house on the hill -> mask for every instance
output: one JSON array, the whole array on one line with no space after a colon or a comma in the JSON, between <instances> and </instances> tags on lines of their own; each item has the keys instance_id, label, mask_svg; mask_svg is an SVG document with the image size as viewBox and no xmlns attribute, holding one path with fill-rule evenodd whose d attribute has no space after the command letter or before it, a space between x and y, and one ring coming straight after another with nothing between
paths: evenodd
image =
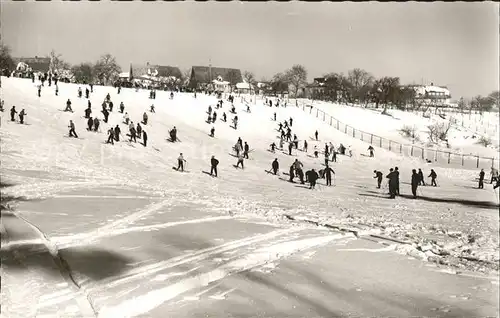
<instances>
[{"instance_id":1,"label":"house on the hill","mask_svg":"<svg viewBox=\"0 0 500 318\"><path fill-rule=\"evenodd\" d=\"M411 85L409 86L415 90L416 96L415 94L416 99L420 101L420 103L428 105L432 105L436 107L450 107L451 97L450 91L446 87L440 86L435 86L432 82L431 85Z\"/></svg>"},{"instance_id":2,"label":"house on the hill","mask_svg":"<svg viewBox=\"0 0 500 318\"><path fill-rule=\"evenodd\" d=\"M313 83L307 84L305 88L305 95L313 99L321 99L324 95L326 82L326 78L324 77L320 77L318 78L314 78Z\"/></svg>"},{"instance_id":3,"label":"house on the hill","mask_svg":"<svg viewBox=\"0 0 500 318\"><path fill-rule=\"evenodd\" d=\"M144 64L131 64L128 72L124 72L119 74L120 81L125 82L132 80L143 86L152 86L158 88L172 89L180 85L180 82L182 78L182 73L178 67L170 66L165 66L148 63Z\"/></svg>"},{"instance_id":4,"label":"house on the hill","mask_svg":"<svg viewBox=\"0 0 500 318\"><path fill-rule=\"evenodd\" d=\"M32 73L45 73L49 72L50 68L51 60L49 57L40 57L36 56L33 58L15 58L13 59L16 65L16 69L12 75L16 77L30 77Z\"/></svg>"},{"instance_id":5,"label":"house on the hill","mask_svg":"<svg viewBox=\"0 0 500 318\"><path fill-rule=\"evenodd\" d=\"M193 66L191 70L190 78L189 83L189 87L197 89L202 89L206 88L216 90L216 91L227 92L231 91L233 87L235 87L237 83L243 82L241 71L237 69L206 66Z\"/></svg>"}]
</instances>

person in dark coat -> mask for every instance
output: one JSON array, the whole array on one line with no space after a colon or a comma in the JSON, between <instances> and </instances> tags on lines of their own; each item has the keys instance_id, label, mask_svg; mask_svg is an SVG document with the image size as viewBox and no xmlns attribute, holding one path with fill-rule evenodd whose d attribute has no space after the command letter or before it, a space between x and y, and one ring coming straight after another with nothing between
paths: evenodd
<instances>
[{"instance_id":1,"label":"person in dark coat","mask_svg":"<svg viewBox=\"0 0 500 318\"><path fill-rule=\"evenodd\" d=\"M315 138L317 142L318 140L318 131L315 131Z\"/></svg>"},{"instance_id":2,"label":"person in dark coat","mask_svg":"<svg viewBox=\"0 0 500 318\"><path fill-rule=\"evenodd\" d=\"M399 192L400 187L399 182L399 172L398 167L396 167L394 168L395 180L395 191L396 195L400 195L400 190Z\"/></svg>"},{"instance_id":3,"label":"person in dark coat","mask_svg":"<svg viewBox=\"0 0 500 318\"><path fill-rule=\"evenodd\" d=\"M108 121L109 113L107 109L104 109L102 112L104 116L104 122L107 123Z\"/></svg>"},{"instance_id":4,"label":"person in dark coat","mask_svg":"<svg viewBox=\"0 0 500 318\"><path fill-rule=\"evenodd\" d=\"M146 125L147 125L148 120L148 116L146 112L144 112L143 115L143 124Z\"/></svg>"},{"instance_id":5,"label":"person in dark coat","mask_svg":"<svg viewBox=\"0 0 500 318\"><path fill-rule=\"evenodd\" d=\"M20 113L19 112L19 116L20 124L24 124L24 116L26 116L27 115L25 111L25 109L22 109Z\"/></svg>"},{"instance_id":6,"label":"person in dark coat","mask_svg":"<svg viewBox=\"0 0 500 318\"><path fill-rule=\"evenodd\" d=\"M66 103L66 107L64 111L69 111L73 112L71 105L72 104L70 99L68 99Z\"/></svg>"},{"instance_id":7,"label":"person in dark coat","mask_svg":"<svg viewBox=\"0 0 500 318\"><path fill-rule=\"evenodd\" d=\"M437 186L436 180L437 176L436 172L432 169L431 168L431 172L429 176L427 176L431 178L431 186Z\"/></svg>"},{"instance_id":8,"label":"person in dark coat","mask_svg":"<svg viewBox=\"0 0 500 318\"><path fill-rule=\"evenodd\" d=\"M96 116L94 119L94 131L97 132L98 132L99 127L100 123L99 119Z\"/></svg>"},{"instance_id":9,"label":"person in dark coat","mask_svg":"<svg viewBox=\"0 0 500 318\"><path fill-rule=\"evenodd\" d=\"M306 152L307 152L308 148L308 144L306 140L304 140L304 144L303 151Z\"/></svg>"},{"instance_id":10,"label":"person in dark coat","mask_svg":"<svg viewBox=\"0 0 500 318\"><path fill-rule=\"evenodd\" d=\"M225 123L227 121L227 117L225 112L223 112L223 116L222 117L224 118L222 118Z\"/></svg>"},{"instance_id":11,"label":"person in dark coat","mask_svg":"<svg viewBox=\"0 0 500 318\"><path fill-rule=\"evenodd\" d=\"M289 123L290 122L289 126L292 127L293 120L294 119L290 117Z\"/></svg>"},{"instance_id":12,"label":"person in dark coat","mask_svg":"<svg viewBox=\"0 0 500 318\"><path fill-rule=\"evenodd\" d=\"M92 113L91 106L88 106L87 110L86 108L84 112L85 112L85 118L88 118L86 119L90 118L90 114Z\"/></svg>"},{"instance_id":13,"label":"person in dark coat","mask_svg":"<svg viewBox=\"0 0 500 318\"><path fill-rule=\"evenodd\" d=\"M125 107L123 102L121 102L119 106L120 110L120 114L121 112L123 114Z\"/></svg>"},{"instance_id":14,"label":"person in dark coat","mask_svg":"<svg viewBox=\"0 0 500 318\"><path fill-rule=\"evenodd\" d=\"M148 146L147 145L148 136L145 130L143 130L142 133L142 138L144 147Z\"/></svg>"},{"instance_id":15,"label":"person in dark coat","mask_svg":"<svg viewBox=\"0 0 500 318\"><path fill-rule=\"evenodd\" d=\"M324 175L326 179L326 184L327 186L331 186L332 184L332 174L335 174L334 170L331 167L327 166L326 167L323 171Z\"/></svg>"},{"instance_id":16,"label":"person in dark coat","mask_svg":"<svg viewBox=\"0 0 500 318\"><path fill-rule=\"evenodd\" d=\"M480 173L479 174L479 181L478 188L480 189L484 189L484 182L485 174L484 169L481 169Z\"/></svg>"},{"instance_id":17,"label":"person in dark coat","mask_svg":"<svg viewBox=\"0 0 500 318\"><path fill-rule=\"evenodd\" d=\"M276 175L279 169L279 163L277 158L275 158L275 159L272 163L272 170L274 174L275 175Z\"/></svg>"},{"instance_id":18,"label":"person in dark coat","mask_svg":"<svg viewBox=\"0 0 500 318\"><path fill-rule=\"evenodd\" d=\"M87 99L89 98L89 94L90 92L88 88L88 86L85 90L85 94Z\"/></svg>"},{"instance_id":19,"label":"person in dark coat","mask_svg":"<svg viewBox=\"0 0 500 318\"><path fill-rule=\"evenodd\" d=\"M68 127L70 128L69 133L69 137L73 137L78 138L78 134L77 136L75 129L75 126L72 120L70 120L70 123Z\"/></svg>"},{"instance_id":20,"label":"person in dark coat","mask_svg":"<svg viewBox=\"0 0 500 318\"><path fill-rule=\"evenodd\" d=\"M92 117L89 117L87 121L88 128L87 129L88 131L92 131L92 129L94 121Z\"/></svg>"},{"instance_id":21,"label":"person in dark coat","mask_svg":"<svg viewBox=\"0 0 500 318\"><path fill-rule=\"evenodd\" d=\"M293 164L292 164L289 169L289 181L292 182L293 182L294 176L295 178L294 171L295 173L295 168Z\"/></svg>"},{"instance_id":22,"label":"person in dark coat","mask_svg":"<svg viewBox=\"0 0 500 318\"><path fill-rule=\"evenodd\" d=\"M314 169L310 169L312 170L306 172L306 179L310 184L309 190L310 189L315 189L316 182L319 177L319 176L315 170Z\"/></svg>"},{"instance_id":23,"label":"person in dark coat","mask_svg":"<svg viewBox=\"0 0 500 318\"><path fill-rule=\"evenodd\" d=\"M110 144L114 145L115 134L113 128L110 128L108 131L108 138L106 142L107 143L112 143Z\"/></svg>"},{"instance_id":24,"label":"person in dark coat","mask_svg":"<svg viewBox=\"0 0 500 318\"><path fill-rule=\"evenodd\" d=\"M15 106L13 106L10 111L11 118L11 122L12 120L14 123L15 119L15 115L17 112L15 108Z\"/></svg>"},{"instance_id":25,"label":"person in dark coat","mask_svg":"<svg viewBox=\"0 0 500 318\"><path fill-rule=\"evenodd\" d=\"M423 173L421 169L419 167L418 172L418 176L420 177L419 186L421 185L425 186L425 182Z\"/></svg>"},{"instance_id":26,"label":"person in dark coat","mask_svg":"<svg viewBox=\"0 0 500 318\"><path fill-rule=\"evenodd\" d=\"M119 141L119 137L121 133L121 129L120 129L119 125L116 125L114 129L114 139L117 141Z\"/></svg>"},{"instance_id":27,"label":"person in dark coat","mask_svg":"<svg viewBox=\"0 0 500 318\"><path fill-rule=\"evenodd\" d=\"M374 178L377 178L377 188L379 188L380 189L383 177L383 176L382 172L375 170L374 171L375 175Z\"/></svg>"},{"instance_id":28,"label":"person in dark coat","mask_svg":"<svg viewBox=\"0 0 500 318\"><path fill-rule=\"evenodd\" d=\"M419 185L420 181L420 177L417 173L416 169L413 169L412 172L411 183L412 193L414 198L417 198L417 189Z\"/></svg>"},{"instance_id":29,"label":"person in dark coat","mask_svg":"<svg viewBox=\"0 0 500 318\"><path fill-rule=\"evenodd\" d=\"M112 112L113 110L113 102L111 101L109 101L109 111Z\"/></svg>"},{"instance_id":30,"label":"person in dark coat","mask_svg":"<svg viewBox=\"0 0 500 318\"><path fill-rule=\"evenodd\" d=\"M219 161L214 157L216 156L212 156L211 159L211 169L210 174L211 176L215 175L216 178L218 176L217 167L219 163Z\"/></svg>"},{"instance_id":31,"label":"person in dark coat","mask_svg":"<svg viewBox=\"0 0 500 318\"><path fill-rule=\"evenodd\" d=\"M136 140L137 137L136 134L136 130L134 126L133 126L129 129L130 135L129 143L130 142L133 140L134 142L138 142Z\"/></svg>"},{"instance_id":32,"label":"person in dark coat","mask_svg":"<svg viewBox=\"0 0 500 318\"><path fill-rule=\"evenodd\" d=\"M291 142L289 142L288 147L290 157L292 155L293 143Z\"/></svg>"},{"instance_id":33,"label":"person in dark coat","mask_svg":"<svg viewBox=\"0 0 500 318\"><path fill-rule=\"evenodd\" d=\"M370 145L368 148L370 156L370 157L374 157L374 148Z\"/></svg>"},{"instance_id":34,"label":"person in dark coat","mask_svg":"<svg viewBox=\"0 0 500 318\"><path fill-rule=\"evenodd\" d=\"M394 199L396 195L396 175L393 168L391 168L389 174L385 177L389 179L389 184L388 182L390 198Z\"/></svg>"},{"instance_id":35,"label":"person in dark coat","mask_svg":"<svg viewBox=\"0 0 500 318\"><path fill-rule=\"evenodd\" d=\"M137 138L141 139L142 133L142 128L138 122L137 124L136 130L137 132Z\"/></svg>"},{"instance_id":36,"label":"person in dark coat","mask_svg":"<svg viewBox=\"0 0 500 318\"><path fill-rule=\"evenodd\" d=\"M210 135L211 137L215 137L215 129L213 126L210 131Z\"/></svg>"},{"instance_id":37,"label":"person in dark coat","mask_svg":"<svg viewBox=\"0 0 500 318\"><path fill-rule=\"evenodd\" d=\"M243 156L245 159L249 159L248 152L249 154L249 144L248 146L247 142L245 142Z\"/></svg>"}]
</instances>

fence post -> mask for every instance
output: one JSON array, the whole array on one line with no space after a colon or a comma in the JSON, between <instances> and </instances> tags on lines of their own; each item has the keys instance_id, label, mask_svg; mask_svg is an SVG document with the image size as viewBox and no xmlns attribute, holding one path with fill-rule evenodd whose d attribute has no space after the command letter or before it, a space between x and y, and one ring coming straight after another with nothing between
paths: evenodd
<instances>
[{"instance_id":1,"label":"fence post","mask_svg":"<svg viewBox=\"0 0 500 318\"><path fill-rule=\"evenodd\" d=\"M413 144L411 147L411 156L413 156Z\"/></svg>"},{"instance_id":2,"label":"fence post","mask_svg":"<svg viewBox=\"0 0 500 318\"><path fill-rule=\"evenodd\" d=\"M323 121L325 121L325 117L326 113L323 113Z\"/></svg>"},{"instance_id":3,"label":"fence post","mask_svg":"<svg viewBox=\"0 0 500 318\"><path fill-rule=\"evenodd\" d=\"M424 159L424 148L421 148L422 155L422 159Z\"/></svg>"},{"instance_id":4,"label":"fence post","mask_svg":"<svg viewBox=\"0 0 500 318\"><path fill-rule=\"evenodd\" d=\"M464 156L462 153L462 167L464 164Z\"/></svg>"},{"instance_id":5,"label":"fence post","mask_svg":"<svg viewBox=\"0 0 500 318\"><path fill-rule=\"evenodd\" d=\"M345 129L344 133L347 134L347 127L349 126L345 125Z\"/></svg>"},{"instance_id":6,"label":"fence post","mask_svg":"<svg viewBox=\"0 0 500 318\"><path fill-rule=\"evenodd\" d=\"M332 117L330 115L330 126L332 126Z\"/></svg>"},{"instance_id":7,"label":"fence post","mask_svg":"<svg viewBox=\"0 0 500 318\"><path fill-rule=\"evenodd\" d=\"M355 138L355 129L353 127L353 138Z\"/></svg>"},{"instance_id":8,"label":"fence post","mask_svg":"<svg viewBox=\"0 0 500 318\"><path fill-rule=\"evenodd\" d=\"M477 156L477 163L476 167L479 168L479 156Z\"/></svg>"},{"instance_id":9,"label":"fence post","mask_svg":"<svg viewBox=\"0 0 500 318\"><path fill-rule=\"evenodd\" d=\"M319 115L319 109L317 109L317 112L316 117L320 116Z\"/></svg>"},{"instance_id":10,"label":"fence post","mask_svg":"<svg viewBox=\"0 0 500 318\"><path fill-rule=\"evenodd\" d=\"M339 121L337 119L337 130L341 130L339 128Z\"/></svg>"},{"instance_id":11,"label":"fence post","mask_svg":"<svg viewBox=\"0 0 500 318\"><path fill-rule=\"evenodd\" d=\"M382 137L378 137L380 138L380 148L382 148Z\"/></svg>"},{"instance_id":12,"label":"fence post","mask_svg":"<svg viewBox=\"0 0 500 318\"><path fill-rule=\"evenodd\" d=\"M373 144L373 134L370 134L370 144Z\"/></svg>"},{"instance_id":13,"label":"fence post","mask_svg":"<svg viewBox=\"0 0 500 318\"><path fill-rule=\"evenodd\" d=\"M400 154L402 154L402 144L400 144Z\"/></svg>"},{"instance_id":14,"label":"fence post","mask_svg":"<svg viewBox=\"0 0 500 318\"><path fill-rule=\"evenodd\" d=\"M451 153L449 151L448 153L448 164L450 164L451 157Z\"/></svg>"},{"instance_id":15,"label":"fence post","mask_svg":"<svg viewBox=\"0 0 500 318\"><path fill-rule=\"evenodd\" d=\"M361 140L364 141L363 138L363 132L361 132Z\"/></svg>"},{"instance_id":16,"label":"fence post","mask_svg":"<svg viewBox=\"0 0 500 318\"><path fill-rule=\"evenodd\" d=\"M389 141L389 151L391 151L391 145L392 141L390 139Z\"/></svg>"}]
</instances>

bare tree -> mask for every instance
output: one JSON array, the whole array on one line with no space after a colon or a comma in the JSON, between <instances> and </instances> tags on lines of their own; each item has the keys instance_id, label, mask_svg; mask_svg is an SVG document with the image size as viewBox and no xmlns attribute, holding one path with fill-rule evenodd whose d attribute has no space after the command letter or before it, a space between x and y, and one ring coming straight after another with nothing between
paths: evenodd
<instances>
[{"instance_id":1,"label":"bare tree","mask_svg":"<svg viewBox=\"0 0 500 318\"><path fill-rule=\"evenodd\" d=\"M10 47L3 43L0 43L0 74L9 73L9 72L14 70L16 66L14 61L11 55L11 51Z\"/></svg>"},{"instance_id":2,"label":"bare tree","mask_svg":"<svg viewBox=\"0 0 500 318\"><path fill-rule=\"evenodd\" d=\"M256 84L256 82L255 77L253 73L248 71L245 71L243 75L243 79L244 79L247 84L248 82L251 92L253 89L253 88Z\"/></svg>"},{"instance_id":3,"label":"bare tree","mask_svg":"<svg viewBox=\"0 0 500 318\"><path fill-rule=\"evenodd\" d=\"M75 79L76 83L84 83L88 84L93 82L94 76L94 71L93 67L91 63L81 63L81 64L73 66L71 70Z\"/></svg>"},{"instance_id":4,"label":"bare tree","mask_svg":"<svg viewBox=\"0 0 500 318\"><path fill-rule=\"evenodd\" d=\"M55 52L57 51L53 50L52 50L49 55L50 60L50 64L49 68L51 72L57 72L57 74L61 74L62 72L66 70L70 70L71 67L69 63L65 62L62 58L62 55Z\"/></svg>"},{"instance_id":5,"label":"bare tree","mask_svg":"<svg viewBox=\"0 0 500 318\"><path fill-rule=\"evenodd\" d=\"M358 68L349 71L347 78L351 86L351 93L350 91L352 97L355 101L362 102L366 101L366 99L373 83L374 77L368 72Z\"/></svg>"},{"instance_id":6,"label":"bare tree","mask_svg":"<svg viewBox=\"0 0 500 318\"><path fill-rule=\"evenodd\" d=\"M110 54L104 54L95 65L94 68L95 73L95 77L103 83L108 84L110 80L116 79L120 72L121 72L121 68L116 61L115 57Z\"/></svg>"},{"instance_id":7,"label":"bare tree","mask_svg":"<svg viewBox=\"0 0 500 318\"><path fill-rule=\"evenodd\" d=\"M289 83L293 86L294 92L294 96L297 97L299 90L304 87L307 82L307 71L305 67L301 65L295 65L290 69L285 72L287 82Z\"/></svg>"},{"instance_id":8,"label":"bare tree","mask_svg":"<svg viewBox=\"0 0 500 318\"><path fill-rule=\"evenodd\" d=\"M228 71L227 76L227 81L229 81L231 93L233 89L239 81L240 80L240 76L236 70L231 69L231 70Z\"/></svg>"},{"instance_id":9,"label":"bare tree","mask_svg":"<svg viewBox=\"0 0 500 318\"><path fill-rule=\"evenodd\" d=\"M181 85L184 86L188 86L189 84L190 79L191 75L191 69L189 68L187 68L182 71Z\"/></svg>"}]
</instances>

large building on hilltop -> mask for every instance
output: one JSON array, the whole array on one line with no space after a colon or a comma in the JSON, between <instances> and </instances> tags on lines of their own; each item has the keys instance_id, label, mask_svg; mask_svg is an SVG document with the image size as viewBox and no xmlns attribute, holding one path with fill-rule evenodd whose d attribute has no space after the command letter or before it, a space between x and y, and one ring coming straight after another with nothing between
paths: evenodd
<instances>
[{"instance_id":1,"label":"large building on hilltop","mask_svg":"<svg viewBox=\"0 0 500 318\"><path fill-rule=\"evenodd\" d=\"M219 91L224 92L228 91L237 84L243 82L241 70L237 69L206 66L192 66L189 82L189 87L194 88L210 88Z\"/></svg>"},{"instance_id":2,"label":"large building on hilltop","mask_svg":"<svg viewBox=\"0 0 500 318\"><path fill-rule=\"evenodd\" d=\"M143 78L145 79L152 78L150 79L159 78L167 78L174 77L177 79L182 79L182 73L178 67L170 66L155 65L149 63L143 64L131 64L130 67L129 72L124 72L120 74L120 78L124 78L139 79Z\"/></svg>"},{"instance_id":3,"label":"large building on hilltop","mask_svg":"<svg viewBox=\"0 0 500 318\"><path fill-rule=\"evenodd\" d=\"M416 99L420 101L421 103L429 105L438 106L449 107L451 104L451 96L450 92L447 87L440 86L436 86L432 83L429 85L408 85L415 90L416 95Z\"/></svg>"},{"instance_id":4,"label":"large building on hilltop","mask_svg":"<svg viewBox=\"0 0 500 318\"><path fill-rule=\"evenodd\" d=\"M18 58L13 58L16 65L16 70L13 75L21 77L27 77L31 72L38 73L44 73L49 72L51 63L51 59L48 57L40 57L36 56L29 58L24 57Z\"/></svg>"}]
</instances>

